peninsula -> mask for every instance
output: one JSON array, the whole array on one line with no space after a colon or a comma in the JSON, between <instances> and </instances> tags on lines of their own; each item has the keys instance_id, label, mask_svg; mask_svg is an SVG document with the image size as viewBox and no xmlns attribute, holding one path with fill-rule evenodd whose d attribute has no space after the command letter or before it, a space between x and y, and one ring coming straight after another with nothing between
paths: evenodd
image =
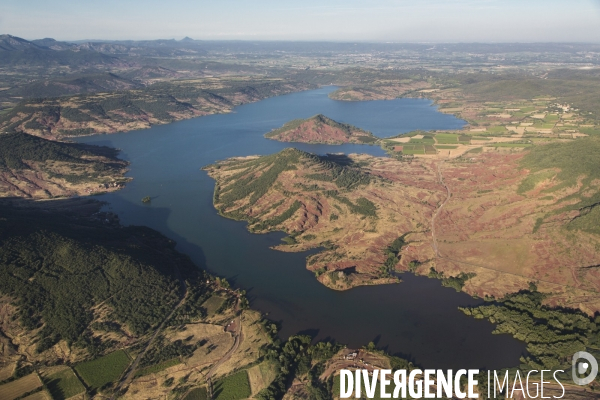
<instances>
[{"instance_id":1,"label":"peninsula","mask_svg":"<svg viewBox=\"0 0 600 400\"><path fill-rule=\"evenodd\" d=\"M546 300L551 303L573 302L590 314L600 310L600 302L595 294L600 284L593 266L599 263L597 249L600 244L593 223L595 213L588 197L597 181L590 179L594 149L600 146L598 138L589 137L574 141L540 146L528 151L506 149L477 153L447 161L431 158L403 160L362 155L340 155L318 156L294 149L286 149L270 156L234 158L207 167L210 176L216 180L214 205L224 217L249 221L249 231L259 233L279 230L290 234L276 249L284 251L304 251L316 247L324 250L307 258L307 268L314 272L320 282L333 289L342 290L356 286L396 282L395 271L410 271L443 279L444 284L480 297L501 297L528 287L529 282L537 281L541 290L554 293ZM573 173L581 176L582 186L567 189L563 177ZM543 161L550 157L563 159L562 173L556 174L554 165L550 166ZM581 154L577 161L567 162L563 154Z\"/></svg>"}]
</instances>

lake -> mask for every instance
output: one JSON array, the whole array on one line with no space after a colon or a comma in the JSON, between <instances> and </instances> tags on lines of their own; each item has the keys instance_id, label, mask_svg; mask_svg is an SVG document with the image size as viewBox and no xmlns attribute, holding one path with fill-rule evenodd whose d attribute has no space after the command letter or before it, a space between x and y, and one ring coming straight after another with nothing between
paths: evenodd
<instances>
[{"instance_id":1,"label":"lake","mask_svg":"<svg viewBox=\"0 0 600 400\"><path fill-rule=\"evenodd\" d=\"M427 368L499 368L517 365L526 346L507 335L492 335L492 323L464 316L456 307L480 304L480 300L441 286L440 281L402 273L402 284L362 287L343 292L333 291L318 283L313 274L305 268L305 254L282 253L269 248L282 240L283 233L260 235L248 233L245 223L219 217L212 204L214 183L200 167L229 157L273 153L289 146L320 154L329 152L364 153L379 156L386 155L379 147L366 145L343 145L337 146L282 143L265 139L263 134L293 119L304 118L321 113L337 121L351 124L370 131L381 138L418 129L425 130L458 129L464 126L464 121L438 111L431 101L423 99L401 99L385 101L355 102L333 101L326 95L336 88L327 88L281 96L238 107L230 114L212 115L131 132L78 138L78 142L116 147L122 150L121 157L131 162L129 175L135 179L122 190L98 197L108 203L107 209L119 215L122 224L148 225L176 241L178 250L187 254L201 267L226 278L236 286L247 290L251 305L281 324L281 337L301 332L313 335L318 339L334 339L353 347L363 346L372 341L392 354L399 354ZM151 204L142 204L141 199L146 196L153 198Z\"/></svg>"}]
</instances>

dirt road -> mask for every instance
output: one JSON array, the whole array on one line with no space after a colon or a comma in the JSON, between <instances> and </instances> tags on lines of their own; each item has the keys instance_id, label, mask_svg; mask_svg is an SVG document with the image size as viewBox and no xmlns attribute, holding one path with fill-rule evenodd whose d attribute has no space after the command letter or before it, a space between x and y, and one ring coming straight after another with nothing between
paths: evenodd
<instances>
[{"instance_id":1,"label":"dirt road","mask_svg":"<svg viewBox=\"0 0 600 400\"><path fill-rule=\"evenodd\" d=\"M435 221L437 217L447 203L451 197L451 193L448 186L445 184L441 170L441 164L444 162L439 162L437 165L437 171L439 183L443 185L446 190L447 195L444 201L437 209L434 213L432 217L431 225L432 235L432 244L435 256L439 258L440 257L437 241L435 226Z\"/></svg>"}]
</instances>

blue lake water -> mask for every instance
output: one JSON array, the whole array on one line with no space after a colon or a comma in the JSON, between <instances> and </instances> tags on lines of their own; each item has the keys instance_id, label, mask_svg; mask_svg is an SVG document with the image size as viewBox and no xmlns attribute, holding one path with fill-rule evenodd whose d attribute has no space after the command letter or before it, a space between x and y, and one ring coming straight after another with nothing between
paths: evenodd
<instances>
[{"instance_id":1,"label":"blue lake water","mask_svg":"<svg viewBox=\"0 0 600 400\"><path fill-rule=\"evenodd\" d=\"M129 175L135 179L122 190L98 198L109 203L107 209L119 215L122 224L148 225L177 241L179 250L189 255L199 266L228 279L237 286L247 290L253 307L267 314L269 318L281 323L282 338L297 333L310 333L318 339L334 339L350 346L362 346L371 341L394 354L401 354L419 364L431 368L497 368L517 365L525 346L506 335L492 335L493 325L485 321L475 320L462 314L456 307L478 304L482 301L442 286L438 280L402 274L403 283L393 285L362 287L343 292L333 291L321 285L305 267L305 254L282 253L269 249L285 235L281 233L262 235L249 234L246 224L219 217L212 204L214 183L200 167L228 157L274 153L288 146L319 154L331 152L362 153L385 156L380 147L364 145L345 145L337 146L282 143L265 139L263 134L293 119L304 118L320 113L340 122L349 123L372 132L379 137L387 137L417 129L426 130L457 129L465 122L437 111L429 100L414 99L362 102L345 102L330 100L327 95L333 87L281 96L238 107L230 114L212 115L131 132L80 138L78 142L122 148L121 157L131 162ZM151 195L152 203L144 206L140 199Z\"/></svg>"}]
</instances>

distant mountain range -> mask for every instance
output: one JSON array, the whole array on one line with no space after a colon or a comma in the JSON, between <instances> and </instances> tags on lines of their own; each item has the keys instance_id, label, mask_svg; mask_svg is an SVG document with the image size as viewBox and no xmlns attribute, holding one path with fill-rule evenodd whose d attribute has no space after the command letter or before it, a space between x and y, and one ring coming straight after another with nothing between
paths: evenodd
<instances>
[{"instance_id":1,"label":"distant mountain range","mask_svg":"<svg viewBox=\"0 0 600 400\"><path fill-rule=\"evenodd\" d=\"M30 41L12 35L4 34L0 36L0 65L21 65L36 66L67 65L71 66L92 65L105 65L118 64L124 62L121 58L130 56L151 57L170 57L199 56L208 53L201 46L202 42L194 40L188 37L180 41L172 40L129 41L106 42L100 41L69 42L59 41L51 38L38 39Z\"/></svg>"}]
</instances>

